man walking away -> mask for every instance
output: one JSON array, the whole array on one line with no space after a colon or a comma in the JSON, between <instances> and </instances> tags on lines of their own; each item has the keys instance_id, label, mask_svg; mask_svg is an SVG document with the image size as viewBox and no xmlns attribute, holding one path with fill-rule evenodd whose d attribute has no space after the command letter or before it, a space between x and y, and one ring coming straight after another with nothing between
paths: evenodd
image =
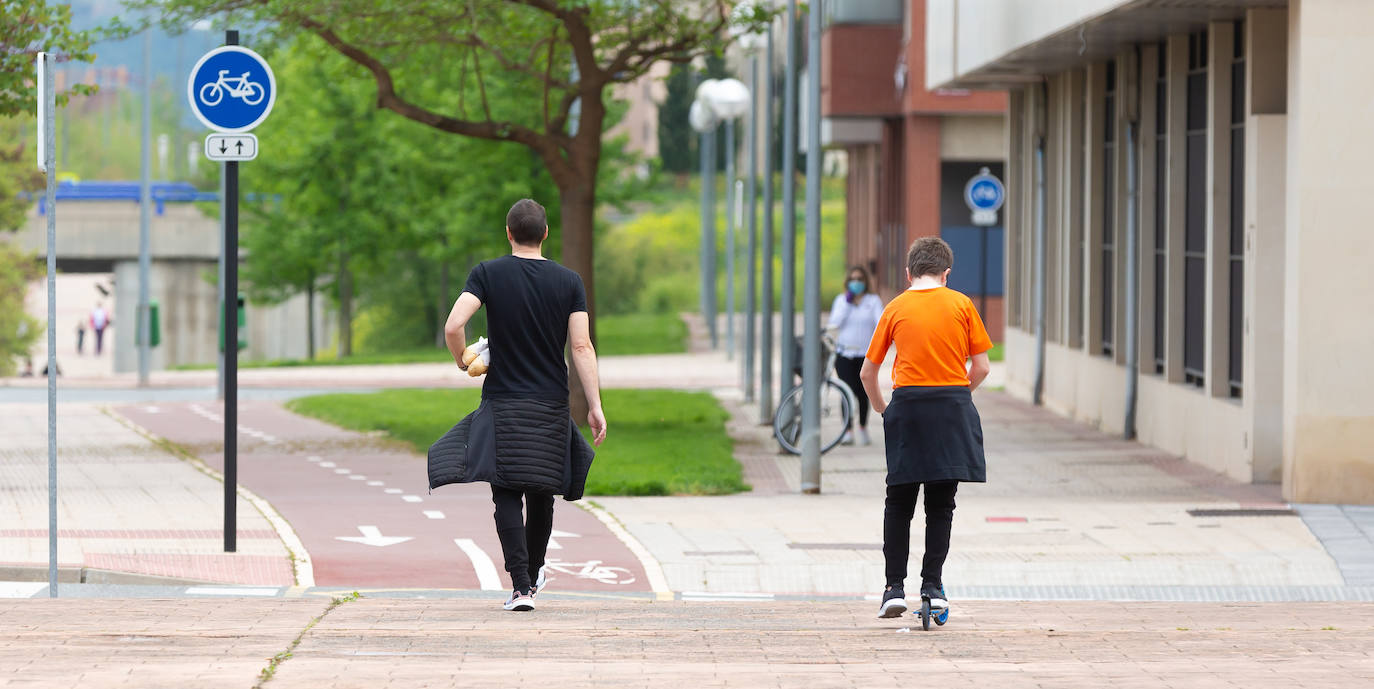
<instances>
[{"instance_id":1,"label":"man walking away","mask_svg":"<svg viewBox=\"0 0 1374 689\"><path fill-rule=\"evenodd\" d=\"M491 484L496 526L513 589L505 610L533 611L537 594L545 584L542 570L553 521L554 496L561 494L567 500L580 499L594 453L571 419L565 346L571 341L572 359L585 391L594 443L600 445L607 431L600 398L596 356L591 341L584 285L576 273L542 256L542 244L549 234L544 207L524 198L510 209L505 226L512 253L474 266L445 326L445 340L457 364L465 370L466 325L478 308L486 306L490 359L480 406L431 447L429 457L430 489L449 483L482 481Z\"/></svg>"}]
</instances>

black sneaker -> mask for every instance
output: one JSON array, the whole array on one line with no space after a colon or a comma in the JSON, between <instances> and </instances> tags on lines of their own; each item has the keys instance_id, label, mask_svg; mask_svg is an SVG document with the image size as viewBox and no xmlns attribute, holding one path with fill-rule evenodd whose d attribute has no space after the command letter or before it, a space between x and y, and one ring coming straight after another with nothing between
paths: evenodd
<instances>
[{"instance_id":1,"label":"black sneaker","mask_svg":"<svg viewBox=\"0 0 1374 689\"><path fill-rule=\"evenodd\" d=\"M902 586L888 586L884 591L880 608L880 618L894 618L899 617L909 609L904 598L904 591Z\"/></svg>"},{"instance_id":2,"label":"black sneaker","mask_svg":"<svg viewBox=\"0 0 1374 689\"><path fill-rule=\"evenodd\" d=\"M943 587L940 583L927 581L922 584L921 593L922 599L928 599L932 610L943 610L948 609L949 605Z\"/></svg>"}]
</instances>

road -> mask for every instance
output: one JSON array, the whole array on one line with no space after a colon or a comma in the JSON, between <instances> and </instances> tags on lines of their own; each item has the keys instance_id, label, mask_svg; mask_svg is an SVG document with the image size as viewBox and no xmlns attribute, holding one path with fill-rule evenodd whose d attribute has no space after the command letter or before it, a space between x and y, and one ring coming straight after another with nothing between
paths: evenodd
<instances>
[{"instance_id":1,"label":"road","mask_svg":"<svg viewBox=\"0 0 1374 689\"><path fill-rule=\"evenodd\" d=\"M486 484L447 486L429 494L424 458L392 443L295 415L272 401L239 402L238 483L269 502L293 528L310 556L315 586L446 588L505 590L509 587L492 518L493 507ZM596 515L560 499L555 509L555 536L550 545L550 591L651 591L648 577L635 555ZM118 406L115 412L154 434L185 447L216 470L223 471L221 405L210 402L177 402Z\"/></svg>"}]
</instances>

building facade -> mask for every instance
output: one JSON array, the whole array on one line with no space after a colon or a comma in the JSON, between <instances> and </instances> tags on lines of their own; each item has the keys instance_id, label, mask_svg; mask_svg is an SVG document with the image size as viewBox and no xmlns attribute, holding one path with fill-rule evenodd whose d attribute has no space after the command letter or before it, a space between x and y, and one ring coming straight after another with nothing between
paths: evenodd
<instances>
[{"instance_id":1,"label":"building facade","mask_svg":"<svg viewBox=\"0 0 1374 689\"><path fill-rule=\"evenodd\" d=\"M833 0L826 4L826 27L821 41L821 99L823 144L847 151L847 263L868 267L885 297L905 289L905 253L910 243L921 236L943 236L955 249L956 258L950 286L972 297L996 341L1002 340L1003 306L1003 223L985 228L974 225L963 199L964 186L984 168L1002 178L1005 155L1004 118L1006 95L996 92L978 92L962 89L928 90L925 79L925 0Z\"/></svg>"},{"instance_id":2,"label":"building facade","mask_svg":"<svg viewBox=\"0 0 1374 689\"><path fill-rule=\"evenodd\" d=\"M1112 432L1121 432L1246 482L1281 482L1285 499L1297 502L1374 503L1374 362L1374 321L1363 317L1362 299L1374 294L1374 237L1361 228L1374 175L1366 160L1374 140L1369 121L1374 72L1358 67L1374 56L1374 3L1358 0L1078 0L1028 3L1021 0L928 0L927 79L942 88L1009 88L1006 349L1010 391Z\"/></svg>"}]
</instances>

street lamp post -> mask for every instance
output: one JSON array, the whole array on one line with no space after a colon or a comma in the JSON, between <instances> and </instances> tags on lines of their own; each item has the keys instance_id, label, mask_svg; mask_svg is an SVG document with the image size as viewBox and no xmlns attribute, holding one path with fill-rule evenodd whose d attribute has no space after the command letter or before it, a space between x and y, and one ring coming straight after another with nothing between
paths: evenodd
<instances>
[{"instance_id":1,"label":"street lamp post","mask_svg":"<svg viewBox=\"0 0 1374 689\"><path fill-rule=\"evenodd\" d=\"M733 174L733 121L747 113L750 107L750 90L739 80L731 78L720 80L707 79L699 85L689 118L693 127L704 135L722 121L726 124L728 173ZM709 237L703 236L703 242L710 241L707 271L703 271L703 300L709 299L709 316L708 320L713 336L713 347L717 342L715 334L714 183L713 151L703 157L711 157L710 170L704 173L703 186L710 188L703 191L703 200L710 199L710 206L703 208L703 228L710 230ZM727 267L733 271L734 252L733 231L733 210L729 205L733 180L727 180ZM730 353L733 354L733 272L731 272L728 288L731 301L731 321L728 331Z\"/></svg>"},{"instance_id":2,"label":"street lamp post","mask_svg":"<svg viewBox=\"0 0 1374 689\"><path fill-rule=\"evenodd\" d=\"M689 123L699 134L701 201L700 296L701 313L709 333L713 349L717 347L717 332L715 318L715 265L714 186L714 134L717 118L699 97L691 106L689 113ZM714 80L707 80L702 86Z\"/></svg>"}]
</instances>

